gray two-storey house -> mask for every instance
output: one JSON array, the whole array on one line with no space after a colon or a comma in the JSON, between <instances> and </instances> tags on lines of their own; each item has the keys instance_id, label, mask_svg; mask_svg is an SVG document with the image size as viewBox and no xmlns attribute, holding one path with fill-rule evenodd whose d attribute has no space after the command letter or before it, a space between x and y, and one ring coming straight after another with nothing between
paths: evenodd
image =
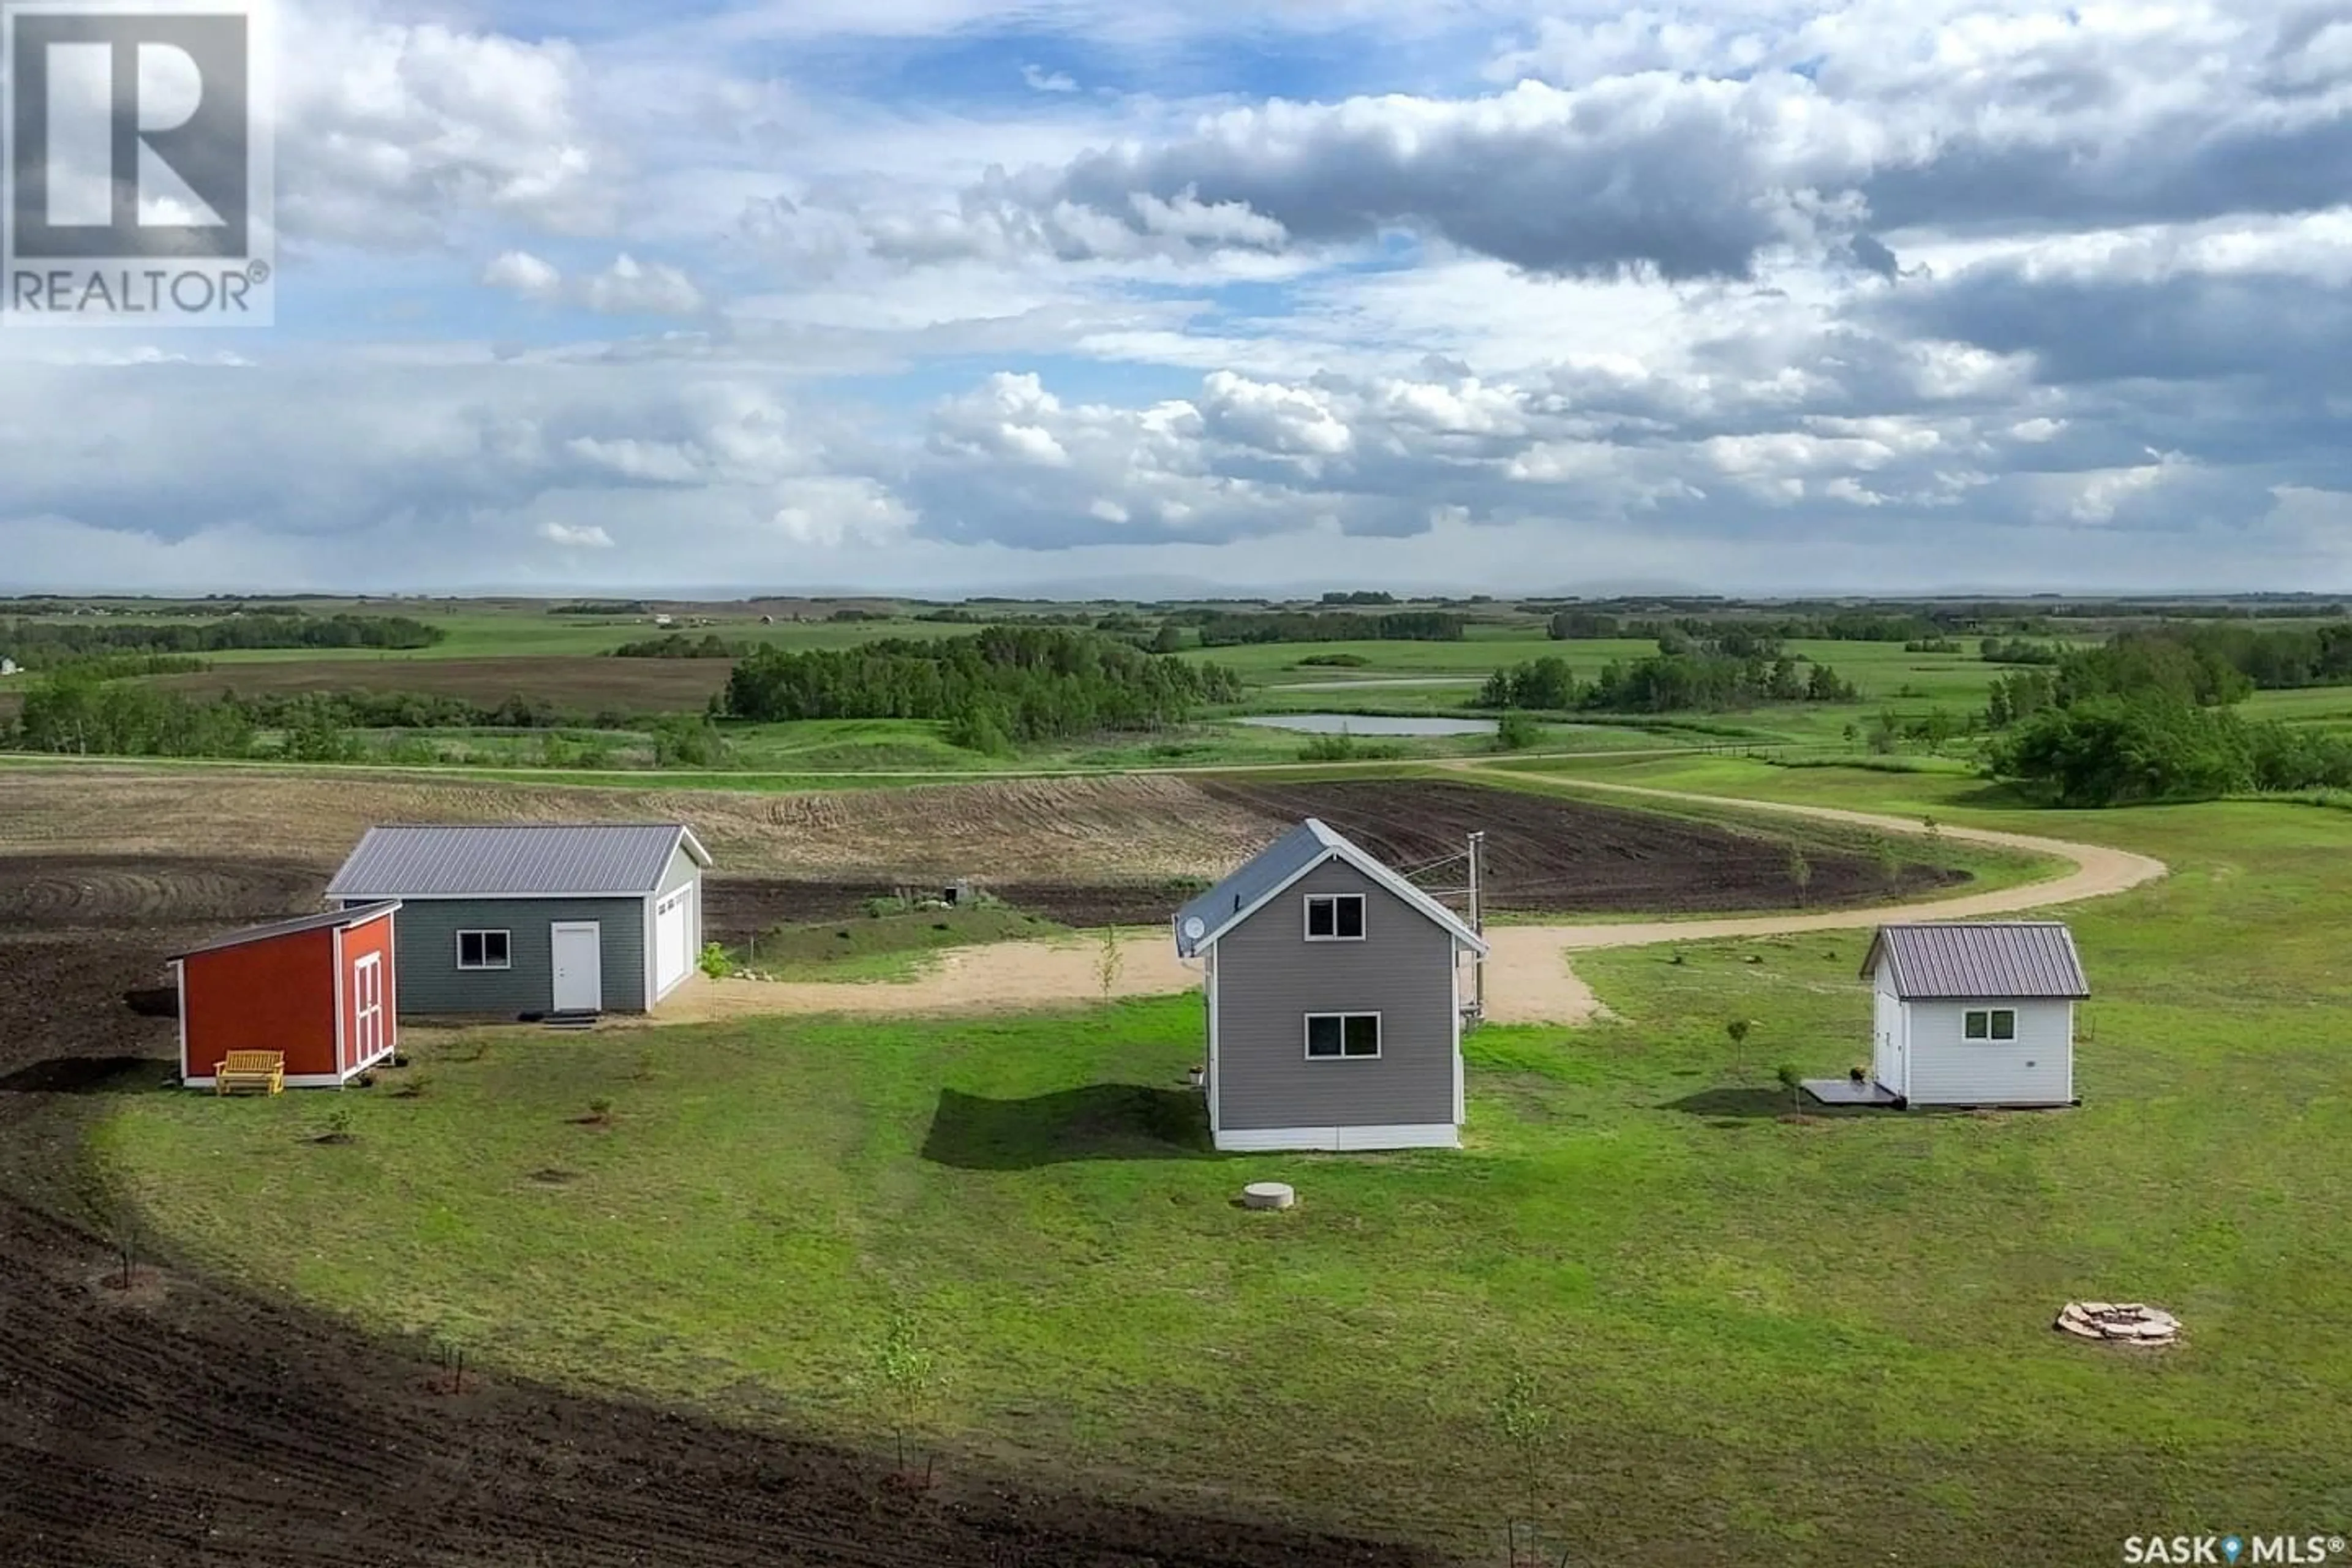
<instances>
[{"instance_id":1,"label":"gray two-storey house","mask_svg":"<svg viewBox=\"0 0 2352 1568\"><path fill-rule=\"evenodd\" d=\"M1173 923L1179 953L1203 962L1207 1008L1208 1063L1204 1086L1215 1147L1231 1151L1349 1151L1458 1146L1464 1116L1462 958L1486 953L1485 942L1461 918L1318 820L1309 819L1179 911Z\"/></svg>"},{"instance_id":2,"label":"gray two-storey house","mask_svg":"<svg viewBox=\"0 0 2352 1568\"><path fill-rule=\"evenodd\" d=\"M385 826L371 828L328 888L328 898L345 908L397 897L404 907L396 936L397 1004L404 1016L646 1013L692 975L703 943L701 878L711 858L688 827L675 823Z\"/></svg>"}]
</instances>

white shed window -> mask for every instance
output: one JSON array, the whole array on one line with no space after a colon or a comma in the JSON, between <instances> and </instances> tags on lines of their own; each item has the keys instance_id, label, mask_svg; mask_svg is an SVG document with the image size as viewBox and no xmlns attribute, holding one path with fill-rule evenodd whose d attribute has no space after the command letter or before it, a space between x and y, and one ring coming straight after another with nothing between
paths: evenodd
<instances>
[{"instance_id":1,"label":"white shed window","mask_svg":"<svg viewBox=\"0 0 2352 1568\"><path fill-rule=\"evenodd\" d=\"M1309 1059L1372 1058L1381 1056L1381 1016L1377 1014L1307 1015L1306 1021L1306 1054Z\"/></svg>"},{"instance_id":2,"label":"white shed window","mask_svg":"<svg viewBox=\"0 0 2352 1568\"><path fill-rule=\"evenodd\" d=\"M509 970L511 966L509 932L506 931L465 931L457 933L457 967L461 970Z\"/></svg>"},{"instance_id":3,"label":"white shed window","mask_svg":"<svg viewBox=\"0 0 2352 1568\"><path fill-rule=\"evenodd\" d=\"M1360 894L1312 895L1306 898L1306 935L1307 941L1362 941L1365 936L1365 898Z\"/></svg>"},{"instance_id":4,"label":"white shed window","mask_svg":"<svg viewBox=\"0 0 2352 1568\"><path fill-rule=\"evenodd\" d=\"M2016 1039L2016 1012L2011 1009L1979 1009L1968 1011L1965 1016L1965 1037L1969 1040L2010 1041Z\"/></svg>"}]
</instances>

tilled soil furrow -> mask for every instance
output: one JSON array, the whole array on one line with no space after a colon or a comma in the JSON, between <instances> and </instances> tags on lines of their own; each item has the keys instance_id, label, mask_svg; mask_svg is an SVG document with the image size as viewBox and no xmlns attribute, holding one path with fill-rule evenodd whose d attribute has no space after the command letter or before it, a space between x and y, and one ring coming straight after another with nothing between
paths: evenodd
<instances>
[{"instance_id":1,"label":"tilled soil furrow","mask_svg":"<svg viewBox=\"0 0 2352 1568\"><path fill-rule=\"evenodd\" d=\"M208 930L310 908L322 878L317 868L142 862L139 870L62 854L0 858L0 1567L143 1568L530 1564L534 1568L748 1568L784 1563L885 1568L1399 1568L1427 1560L1410 1549L1094 1500L1008 1479L950 1474L953 1492L910 1496L885 1485L883 1468L866 1458L674 1411L586 1398L492 1377L448 1397L426 1390L437 1368L293 1302L246 1293L178 1269L152 1268L115 1292L103 1192L77 1146L80 1128L103 1115L108 1092L141 1089L169 1076L173 1025L131 1014L121 993L149 983L173 943Z\"/></svg>"}]
</instances>

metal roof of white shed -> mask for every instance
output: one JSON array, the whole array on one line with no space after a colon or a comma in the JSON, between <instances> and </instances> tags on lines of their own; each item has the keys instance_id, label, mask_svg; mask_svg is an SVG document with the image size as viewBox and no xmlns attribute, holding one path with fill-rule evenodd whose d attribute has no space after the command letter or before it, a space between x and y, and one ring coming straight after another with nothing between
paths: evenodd
<instances>
[{"instance_id":1,"label":"metal roof of white shed","mask_svg":"<svg viewBox=\"0 0 2352 1568\"><path fill-rule=\"evenodd\" d=\"M1895 995L1910 1000L2084 999L2091 994L2068 926L2057 921L1893 924L1879 928L1861 971L1866 977L1874 972L1882 953L1888 959Z\"/></svg>"},{"instance_id":2,"label":"metal roof of white shed","mask_svg":"<svg viewBox=\"0 0 2352 1568\"><path fill-rule=\"evenodd\" d=\"M678 824L393 825L371 828L326 889L332 898L466 898L639 897L656 891L675 852L683 847L699 866L708 867L711 859L688 826Z\"/></svg>"}]
</instances>

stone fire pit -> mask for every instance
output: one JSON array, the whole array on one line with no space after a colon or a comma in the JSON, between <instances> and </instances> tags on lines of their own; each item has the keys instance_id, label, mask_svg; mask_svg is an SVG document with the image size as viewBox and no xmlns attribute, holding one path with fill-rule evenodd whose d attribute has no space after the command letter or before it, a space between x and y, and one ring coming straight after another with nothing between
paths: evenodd
<instances>
[{"instance_id":1,"label":"stone fire pit","mask_svg":"<svg viewBox=\"0 0 2352 1568\"><path fill-rule=\"evenodd\" d=\"M2089 1301L2067 1303L2053 1324L2056 1329L2088 1340L2165 1346L2175 1342L2180 1331L2180 1321L2169 1312L2141 1303L2114 1303Z\"/></svg>"}]
</instances>

